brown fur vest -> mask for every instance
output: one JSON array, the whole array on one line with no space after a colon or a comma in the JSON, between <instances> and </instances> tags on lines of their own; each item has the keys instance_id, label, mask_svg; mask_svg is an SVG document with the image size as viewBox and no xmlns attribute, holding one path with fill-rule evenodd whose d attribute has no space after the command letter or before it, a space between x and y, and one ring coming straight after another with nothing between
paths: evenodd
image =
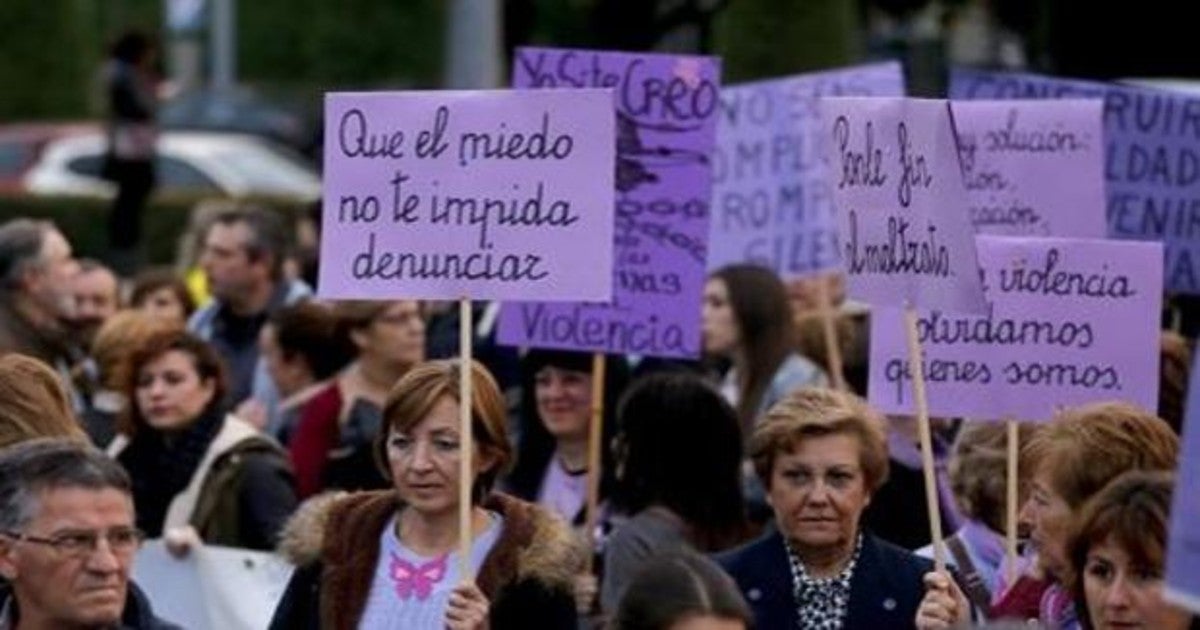
<instances>
[{"instance_id":1,"label":"brown fur vest","mask_svg":"<svg viewBox=\"0 0 1200 630\"><path fill-rule=\"evenodd\" d=\"M379 536L401 505L393 490L322 496L307 502L286 527L280 543L280 551L296 565L302 567L320 561L322 565L319 610L320 627L339 630L357 627L366 605L379 556ZM568 526L557 517L535 505L503 494L492 494L482 506L503 516L502 529L495 545L486 557L476 578L476 583L487 598L494 603L507 587L521 581L534 580L548 590L570 593L573 577L582 569L584 552Z\"/></svg>"}]
</instances>

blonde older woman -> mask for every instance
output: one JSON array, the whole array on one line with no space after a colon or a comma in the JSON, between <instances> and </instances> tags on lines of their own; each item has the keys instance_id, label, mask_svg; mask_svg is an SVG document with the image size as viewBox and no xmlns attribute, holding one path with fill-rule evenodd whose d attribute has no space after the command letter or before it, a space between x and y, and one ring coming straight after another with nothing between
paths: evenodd
<instances>
[{"instance_id":1,"label":"blonde older woman","mask_svg":"<svg viewBox=\"0 0 1200 630\"><path fill-rule=\"evenodd\" d=\"M911 628L922 593L922 576L933 564L871 535L860 528L860 517L875 492L888 475L888 457L883 418L856 396L827 389L805 388L794 391L770 409L749 440L751 457L775 516L777 528L758 540L718 558L727 572L735 579L753 610L757 628L809 628L817 630L868 628Z\"/></svg>"}]
</instances>

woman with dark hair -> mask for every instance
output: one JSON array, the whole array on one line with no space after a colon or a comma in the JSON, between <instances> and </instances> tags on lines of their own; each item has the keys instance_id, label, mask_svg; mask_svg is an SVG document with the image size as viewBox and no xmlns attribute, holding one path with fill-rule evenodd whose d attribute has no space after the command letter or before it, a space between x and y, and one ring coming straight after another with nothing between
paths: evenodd
<instances>
[{"instance_id":1,"label":"woman with dark hair","mask_svg":"<svg viewBox=\"0 0 1200 630\"><path fill-rule=\"evenodd\" d=\"M130 403L119 423L120 434L108 449L132 476L138 527L150 537L166 536L177 552L199 542L228 546L271 550L282 526L297 504L289 465L281 448L242 420L223 412L224 370L216 351L202 339L182 330L165 330L150 336L133 350L127 365L124 392Z\"/></svg>"},{"instance_id":2,"label":"woman with dark hair","mask_svg":"<svg viewBox=\"0 0 1200 630\"><path fill-rule=\"evenodd\" d=\"M425 325L416 300L391 301L339 301L334 307L339 341L346 343L353 356L349 365L301 407L293 430L289 430L287 447L296 471L299 496L305 498L328 488L353 490L384 488L388 483L380 474L371 456L371 446L380 430L382 409L389 390L405 374L424 359Z\"/></svg>"},{"instance_id":3,"label":"woman with dark hair","mask_svg":"<svg viewBox=\"0 0 1200 630\"><path fill-rule=\"evenodd\" d=\"M577 622L570 584L583 559L567 526L541 507L492 491L493 483L512 461L504 399L491 375L479 363L471 363L472 467L466 479L460 476L464 448L460 427L459 361L431 361L412 368L390 391L383 409L383 427L373 449L377 464L392 486L383 490L340 494L309 502L291 522L282 549L298 566L269 626L280 630L372 628L446 628L450 630L576 630ZM470 485L469 558L459 557L461 485ZM470 563L471 576L458 573L463 559Z\"/></svg>"},{"instance_id":4,"label":"woman with dark hair","mask_svg":"<svg viewBox=\"0 0 1200 630\"><path fill-rule=\"evenodd\" d=\"M780 279L770 270L756 265L739 264L724 267L711 274L704 290L703 321L704 350L706 354L733 363L721 384L722 393L736 409L744 430L749 433L757 420L777 401L798 386L827 386L827 377L819 367L795 351L797 341L792 313L786 288Z\"/></svg>"},{"instance_id":5,"label":"woman with dark hair","mask_svg":"<svg viewBox=\"0 0 1200 630\"><path fill-rule=\"evenodd\" d=\"M140 273L134 278L130 296L130 306L153 317L184 326L195 309L195 303L183 278L170 269L152 269Z\"/></svg>"},{"instance_id":6,"label":"woman with dark hair","mask_svg":"<svg viewBox=\"0 0 1200 630\"><path fill-rule=\"evenodd\" d=\"M735 413L720 395L696 376L686 374L659 374L648 377L634 385L621 402L618 419L616 504L631 517L617 529L606 545L601 600L604 610L613 610L630 579L648 558L666 551L689 548L713 553L742 543L751 535L745 512L741 487L742 439Z\"/></svg>"},{"instance_id":7,"label":"woman with dark hair","mask_svg":"<svg viewBox=\"0 0 1200 630\"><path fill-rule=\"evenodd\" d=\"M753 618L735 583L712 561L692 552L676 552L651 560L638 573L630 583L609 626L609 630L746 630L752 626Z\"/></svg>"},{"instance_id":8,"label":"woman with dark hair","mask_svg":"<svg viewBox=\"0 0 1200 630\"><path fill-rule=\"evenodd\" d=\"M592 404L592 355L578 352L533 349L522 358L522 398L517 463L507 482L507 489L516 496L539 504L558 514L569 523L583 524L587 493L587 450ZM628 381L628 368L623 357L607 357L605 370L604 416L599 494L601 501L610 496L614 480L614 470L611 449L607 448L615 432L612 420L617 398Z\"/></svg>"},{"instance_id":9,"label":"woman with dark hair","mask_svg":"<svg viewBox=\"0 0 1200 630\"><path fill-rule=\"evenodd\" d=\"M1119 476L1091 499L1079 515L1067 548L1071 565L1076 608L1083 628L1099 630L1140 627L1162 630L1198 630L1200 622L1187 612L1165 602L1162 595L1171 498L1174 487L1174 476L1167 472L1130 471Z\"/></svg>"}]
</instances>

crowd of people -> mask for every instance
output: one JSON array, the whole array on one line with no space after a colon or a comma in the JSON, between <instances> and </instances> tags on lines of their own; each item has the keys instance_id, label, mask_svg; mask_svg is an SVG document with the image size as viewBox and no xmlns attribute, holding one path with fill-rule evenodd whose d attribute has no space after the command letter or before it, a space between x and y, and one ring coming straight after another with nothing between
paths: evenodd
<instances>
[{"instance_id":1,"label":"crowd of people","mask_svg":"<svg viewBox=\"0 0 1200 630\"><path fill-rule=\"evenodd\" d=\"M837 278L786 283L765 268L739 264L712 272L698 308L706 355L695 362L604 356L603 388L598 390L592 355L559 350L506 348L495 344L495 304L475 305L471 400L459 399L458 310L411 300L323 302L311 293L312 270L291 258L292 224L270 208L235 204L207 215L179 269L151 269L129 276L73 255L71 242L50 222L19 218L0 225L0 628L170 628L129 574L142 540L159 539L178 557L207 544L279 552L295 566L271 628L509 628L720 629L957 628L1015 620L1053 628L1199 628L1196 618L1162 599L1164 561L1189 346L1164 332L1162 407L1148 411L1117 400L1061 410L1053 419L1020 428L1021 554L1009 559L1004 545L1007 437L1003 425L940 418L935 423L938 505L947 533L948 569L935 571L914 422L885 417L864 402L866 313L841 307L842 370L830 375L827 348L813 342L815 290L842 300ZM462 478L459 408L469 404L473 436L469 479ZM589 426L597 407L603 410L599 468L590 471ZM469 486L469 532L459 531L460 485ZM595 480L599 502L589 515L589 483ZM458 557L463 535L470 536L469 558Z\"/></svg>"}]
</instances>

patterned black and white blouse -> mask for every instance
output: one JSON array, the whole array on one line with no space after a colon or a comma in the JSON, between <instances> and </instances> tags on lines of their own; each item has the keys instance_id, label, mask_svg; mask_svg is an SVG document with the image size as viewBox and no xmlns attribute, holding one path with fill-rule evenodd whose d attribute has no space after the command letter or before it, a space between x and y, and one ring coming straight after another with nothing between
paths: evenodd
<instances>
[{"instance_id":1,"label":"patterned black and white blouse","mask_svg":"<svg viewBox=\"0 0 1200 630\"><path fill-rule=\"evenodd\" d=\"M838 576L827 578L816 578L809 575L797 554L789 544L788 551L793 581L793 591L798 613L798 627L810 630L841 630L847 615L851 581L862 548L863 538L861 532L857 539L854 552L849 562Z\"/></svg>"}]
</instances>

